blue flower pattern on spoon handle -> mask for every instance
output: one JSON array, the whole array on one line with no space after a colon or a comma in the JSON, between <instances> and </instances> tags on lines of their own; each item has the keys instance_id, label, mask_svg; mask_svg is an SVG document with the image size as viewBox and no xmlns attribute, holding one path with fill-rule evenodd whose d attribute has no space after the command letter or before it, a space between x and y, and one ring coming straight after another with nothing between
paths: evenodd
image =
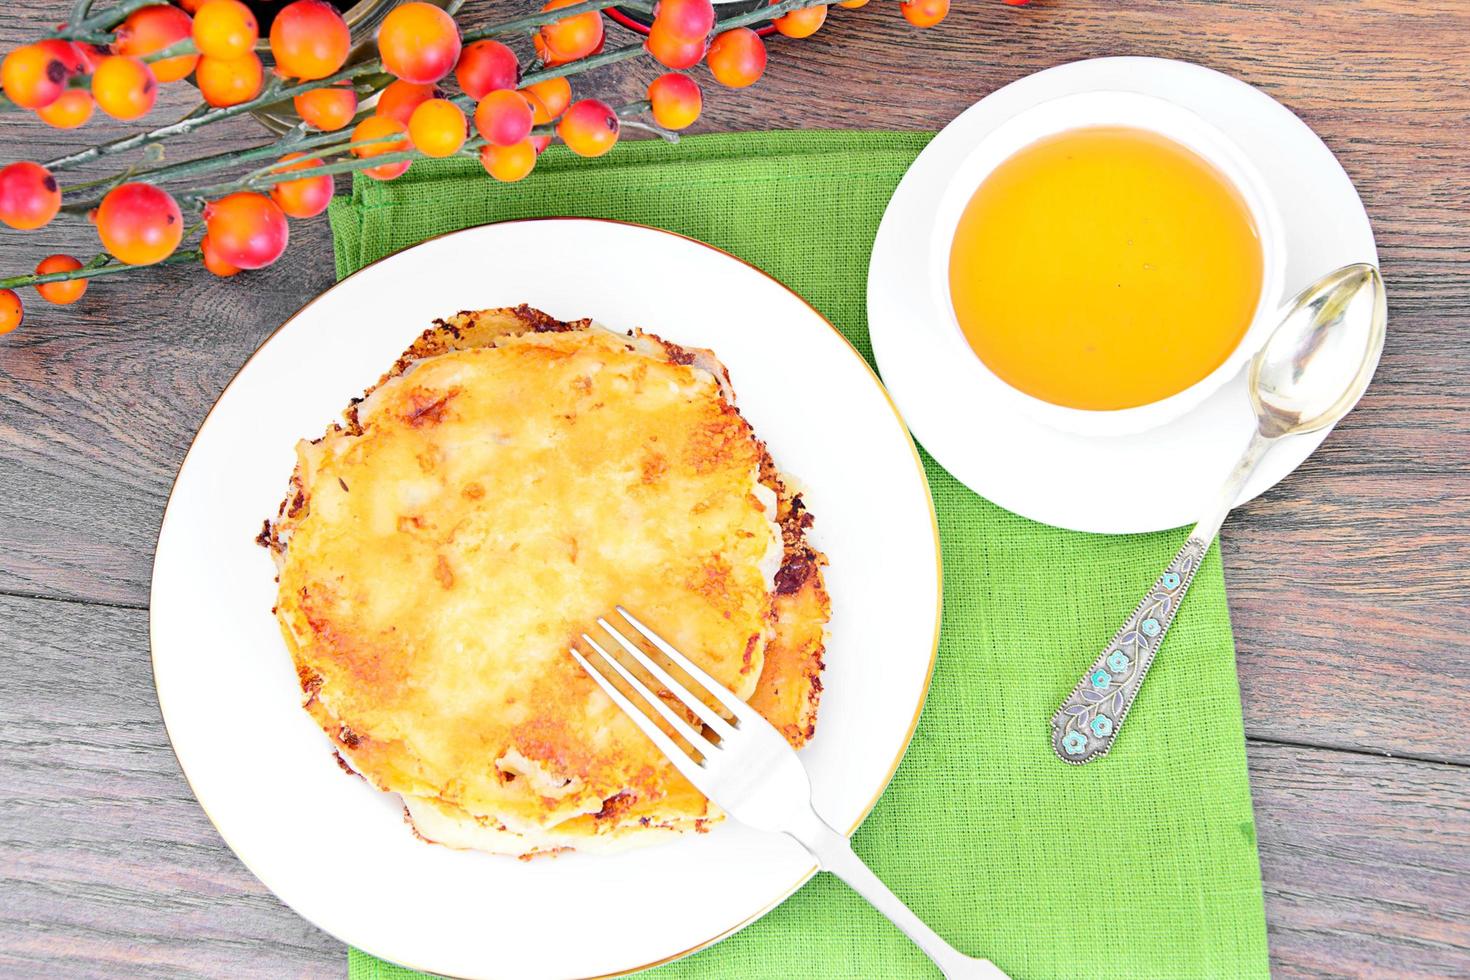
<instances>
[{"instance_id":1,"label":"blue flower pattern on spoon handle","mask_svg":"<svg viewBox=\"0 0 1470 980\"><path fill-rule=\"evenodd\" d=\"M1059 758L1071 764L1083 764L1108 753L1200 563L1210 543L1190 537L1052 718L1052 745Z\"/></svg>"}]
</instances>

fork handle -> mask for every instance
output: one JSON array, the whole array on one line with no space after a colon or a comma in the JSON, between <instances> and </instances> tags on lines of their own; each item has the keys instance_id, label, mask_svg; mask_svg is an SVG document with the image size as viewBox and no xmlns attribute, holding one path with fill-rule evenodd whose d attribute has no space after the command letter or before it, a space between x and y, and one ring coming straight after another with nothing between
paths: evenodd
<instances>
[{"instance_id":1,"label":"fork handle","mask_svg":"<svg viewBox=\"0 0 1470 980\"><path fill-rule=\"evenodd\" d=\"M839 877L905 933L931 958L949 980L1009 980L1006 974L988 960L969 957L954 948L928 926L893 893L883 882L853 851L847 837L834 829L813 812L810 825L790 834L817 859L822 869Z\"/></svg>"}]
</instances>

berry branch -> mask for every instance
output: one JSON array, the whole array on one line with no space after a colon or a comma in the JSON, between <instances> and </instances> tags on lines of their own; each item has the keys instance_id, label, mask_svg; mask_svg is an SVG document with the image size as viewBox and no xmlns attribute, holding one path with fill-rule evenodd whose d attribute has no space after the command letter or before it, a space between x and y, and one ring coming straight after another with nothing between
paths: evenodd
<instances>
[{"instance_id":1,"label":"berry branch","mask_svg":"<svg viewBox=\"0 0 1470 980\"><path fill-rule=\"evenodd\" d=\"M74 0L68 24L7 54L0 66L3 107L35 112L43 121L65 129L83 125L96 109L123 121L141 118L153 107L159 84L190 79L205 101L175 122L77 149L42 164L21 161L0 168L0 222L22 230L42 227L59 214L90 216L104 249L87 263L66 255L47 256L33 273L0 278L0 335L18 326L23 315L17 288L32 287L53 303L75 302L92 280L155 265L200 262L217 276L271 265L287 247L289 219L311 218L325 211L341 173L391 181L425 157L474 156L497 181L522 180L553 138L578 155L597 157L611 150L625 126L671 140L699 118L701 89L684 71L704 61L718 84L737 89L758 81L766 67L767 49L750 26L771 21L785 37L807 37L825 23L832 0L773 0L765 7L717 20L710 0L546 0L539 12L462 31L447 9L412 1L392 9L377 30L377 56L347 64L354 38L338 11L323 0L296 0L277 9L268 47L274 68L268 74L258 54L259 30L250 6L234 0L121 0L94 14L91 0ZM54 175L111 156L157 147L212 124L265 109L279 119L289 105L301 122L269 142L166 164L150 153L147 163L62 188ZM647 97L615 108L596 98L573 99L570 77L646 55L670 70L650 84ZM603 10L616 5L653 15L648 40L604 51ZM902 16L919 27L939 22L950 0L901 0ZM536 51L528 72L502 40L528 34ZM202 215L198 226L186 229L181 206ZM237 176L193 183L206 174L243 169ZM205 232L195 247L181 248L200 226ZM838 7L862 7L869 0L835 0ZM368 95L377 98L371 113L358 104ZM458 91L439 91L452 75Z\"/></svg>"}]
</instances>

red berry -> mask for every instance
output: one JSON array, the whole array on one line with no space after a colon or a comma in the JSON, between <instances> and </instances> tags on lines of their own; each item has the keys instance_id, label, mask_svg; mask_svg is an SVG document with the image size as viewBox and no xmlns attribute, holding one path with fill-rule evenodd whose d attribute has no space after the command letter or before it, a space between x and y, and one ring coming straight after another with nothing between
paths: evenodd
<instances>
[{"instance_id":1,"label":"red berry","mask_svg":"<svg viewBox=\"0 0 1470 980\"><path fill-rule=\"evenodd\" d=\"M208 56L200 58L196 73L196 83L206 102L215 107L228 107L248 101L258 95L264 83L264 70L260 58L252 51L236 59L220 59Z\"/></svg>"},{"instance_id":2,"label":"red berry","mask_svg":"<svg viewBox=\"0 0 1470 980\"><path fill-rule=\"evenodd\" d=\"M0 289L0 336L9 333L20 326L24 318L23 306L19 296L13 289Z\"/></svg>"},{"instance_id":3,"label":"red berry","mask_svg":"<svg viewBox=\"0 0 1470 980\"><path fill-rule=\"evenodd\" d=\"M242 271L239 267L224 260L219 254L210 237L206 234L201 240L200 247L202 255L202 263L208 271L217 276L223 278L231 277Z\"/></svg>"},{"instance_id":4,"label":"red berry","mask_svg":"<svg viewBox=\"0 0 1470 980\"><path fill-rule=\"evenodd\" d=\"M10 164L0 170L0 222L19 230L33 230L47 225L58 213L61 203L61 194L57 181L47 169L34 162L23 161Z\"/></svg>"},{"instance_id":5,"label":"red berry","mask_svg":"<svg viewBox=\"0 0 1470 980\"><path fill-rule=\"evenodd\" d=\"M406 125L389 116L373 115L359 122L351 134L352 143L377 140L364 146L353 147L352 153L360 158L366 159L390 153L401 152L409 148ZM380 164L365 168L360 172L377 180L390 180L400 175L409 168L411 161L399 161ZM402 139L391 139L397 135Z\"/></svg>"},{"instance_id":6,"label":"red berry","mask_svg":"<svg viewBox=\"0 0 1470 980\"><path fill-rule=\"evenodd\" d=\"M541 27L538 36L545 46L545 50L561 63L583 58L599 50L604 40L603 18L597 10L571 16ZM551 11L579 3L583 0L550 0L542 7L542 11Z\"/></svg>"},{"instance_id":7,"label":"red berry","mask_svg":"<svg viewBox=\"0 0 1470 980\"><path fill-rule=\"evenodd\" d=\"M270 191L271 198L288 217L301 219L313 217L326 210L334 193L334 184L332 176L323 174L275 184ZM274 168L278 173L324 166L321 158L307 158L303 153L291 153L282 158L281 163L290 165Z\"/></svg>"},{"instance_id":8,"label":"red berry","mask_svg":"<svg viewBox=\"0 0 1470 980\"><path fill-rule=\"evenodd\" d=\"M84 89L69 89L47 106L36 110L37 115L50 126L61 129L72 129L84 125L92 116L95 104L90 92Z\"/></svg>"},{"instance_id":9,"label":"red berry","mask_svg":"<svg viewBox=\"0 0 1470 980\"><path fill-rule=\"evenodd\" d=\"M151 184L129 183L115 188L104 197L96 212L96 225L104 248L121 262L132 265L148 265L162 260L175 251L181 240L184 228L182 214L177 204L167 192Z\"/></svg>"},{"instance_id":10,"label":"red berry","mask_svg":"<svg viewBox=\"0 0 1470 980\"><path fill-rule=\"evenodd\" d=\"M266 196L251 192L236 192L207 205L203 211L208 236L218 257L231 265L247 270L263 268L277 260L286 248L289 240L289 225L280 207Z\"/></svg>"},{"instance_id":11,"label":"red berry","mask_svg":"<svg viewBox=\"0 0 1470 980\"><path fill-rule=\"evenodd\" d=\"M709 44L704 37L690 39L679 37L663 25L656 23L651 29L645 47L660 64L672 69L683 70L695 67L704 58Z\"/></svg>"},{"instance_id":12,"label":"red berry","mask_svg":"<svg viewBox=\"0 0 1470 980\"><path fill-rule=\"evenodd\" d=\"M555 119L565 112L571 102L572 92L570 84L565 77L558 77L526 86L525 91L536 96L545 107L549 117Z\"/></svg>"},{"instance_id":13,"label":"red berry","mask_svg":"<svg viewBox=\"0 0 1470 980\"><path fill-rule=\"evenodd\" d=\"M86 291L89 281L85 278L80 278L39 284L35 287L41 297L51 303L59 305L68 305L80 299ZM39 276L59 272L71 272L82 268L81 261L71 255L61 254L54 254L43 259L37 266L35 271Z\"/></svg>"},{"instance_id":14,"label":"red berry","mask_svg":"<svg viewBox=\"0 0 1470 980\"><path fill-rule=\"evenodd\" d=\"M403 80L422 84L437 82L453 69L461 54L461 40L458 27L453 18L441 8L425 2L409 2L396 7L390 11L379 29L378 40L379 55L387 71Z\"/></svg>"},{"instance_id":15,"label":"red berry","mask_svg":"<svg viewBox=\"0 0 1470 980\"><path fill-rule=\"evenodd\" d=\"M36 46L53 55L62 62L69 75L76 75L89 71L92 67L81 45L61 39L49 38L36 42Z\"/></svg>"},{"instance_id":16,"label":"red berry","mask_svg":"<svg viewBox=\"0 0 1470 980\"><path fill-rule=\"evenodd\" d=\"M351 40L348 27L338 11L324 0L296 0L280 10L271 25L270 46L278 71L288 77L310 80L326 77L342 67L350 50Z\"/></svg>"},{"instance_id":17,"label":"red berry","mask_svg":"<svg viewBox=\"0 0 1470 980\"><path fill-rule=\"evenodd\" d=\"M930 27L942 21L949 12L950 0L904 0L901 4L901 10L905 19L915 26L922 27Z\"/></svg>"},{"instance_id":18,"label":"red berry","mask_svg":"<svg viewBox=\"0 0 1470 980\"><path fill-rule=\"evenodd\" d=\"M714 27L715 14L711 0L660 0L655 9L654 25L662 25L673 35L685 40L704 40Z\"/></svg>"},{"instance_id":19,"label":"red berry","mask_svg":"<svg viewBox=\"0 0 1470 980\"><path fill-rule=\"evenodd\" d=\"M393 119L407 126L415 109L424 102L440 96L439 90L433 84L419 84L400 80L390 83L380 94L374 110L376 115L383 116Z\"/></svg>"},{"instance_id":20,"label":"red berry","mask_svg":"<svg viewBox=\"0 0 1470 980\"><path fill-rule=\"evenodd\" d=\"M519 83L521 72L516 55L505 44L492 40L478 40L464 48L455 70L456 79L462 91L472 99L479 100L491 91L516 88Z\"/></svg>"},{"instance_id":21,"label":"red berry","mask_svg":"<svg viewBox=\"0 0 1470 980\"><path fill-rule=\"evenodd\" d=\"M775 18L772 23L783 36L798 39L808 37L820 29L827 17L827 6L819 5L794 10ZM772 4L780 0L771 0Z\"/></svg>"},{"instance_id":22,"label":"red berry","mask_svg":"<svg viewBox=\"0 0 1470 980\"><path fill-rule=\"evenodd\" d=\"M39 109L51 104L63 93L71 73L65 60L39 43L17 48L8 53L0 64L0 84L6 96L19 107L30 109Z\"/></svg>"},{"instance_id":23,"label":"red berry","mask_svg":"<svg viewBox=\"0 0 1470 980\"><path fill-rule=\"evenodd\" d=\"M117 29L113 49L119 55L140 58L191 38L192 32L192 19L182 10L165 2L141 8L129 15ZM198 54L188 54L155 61L150 64L154 77L160 82L170 82L182 79L194 70L198 58Z\"/></svg>"},{"instance_id":24,"label":"red berry","mask_svg":"<svg viewBox=\"0 0 1470 980\"><path fill-rule=\"evenodd\" d=\"M489 143L507 147L527 139L533 125L534 113L530 104L516 90L496 90L486 95L477 105L474 116L476 129Z\"/></svg>"},{"instance_id":25,"label":"red berry","mask_svg":"<svg viewBox=\"0 0 1470 980\"><path fill-rule=\"evenodd\" d=\"M702 95L698 85L686 75L671 72L660 76L651 83L647 93L651 104L654 121L666 129L683 130L697 120L702 108Z\"/></svg>"},{"instance_id":26,"label":"red berry","mask_svg":"<svg viewBox=\"0 0 1470 980\"><path fill-rule=\"evenodd\" d=\"M532 172L539 152L534 147L530 139L508 146L486 145L480 149L480 160L483 166L490 175L503 182L516 182Z\"/></svg>"},{"instance_id":27,"label":"red berry","mask_svg":"<svg viewBox=\"0 0 1470 980\"><path fill-rule=\"evenodd\" d=\"M759 80L766 67L767 55L764 43L754 31L748 28L737 28L721 34L714 39L707 56L707 63L716 80L727 87L738 88L749 86Z\"/></svg>"},{"instance_id":28,"label":"red berry","mask_svg":"<svg viewBox=\"0 0 1470 980\"><path fill-rule=\"evenodd\" d=\"M357 96L349 81L340 85L313 89L295 96L292 102L297 113L307 124L325 132L336 131L346 126L356 114L358 106Z\"/></svg>"},{"instance_id":29,"label":"red berry","mask_svg":"<svg viewBox=\"0 0 1470 980\"><path fill-rule=\"evenodd\" d=\"M611 150L619 137L620 125L618 117L610 107L597 99L586 99L573 104L562 117L557 127L557 132L571 151L581 156L594 157L600 156Z\"/></svg>"}]
</instances>

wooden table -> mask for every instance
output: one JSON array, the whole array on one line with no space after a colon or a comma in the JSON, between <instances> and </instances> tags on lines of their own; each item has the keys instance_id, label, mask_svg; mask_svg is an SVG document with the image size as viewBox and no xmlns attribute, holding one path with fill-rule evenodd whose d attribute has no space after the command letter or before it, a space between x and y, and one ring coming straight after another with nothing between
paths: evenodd
<instances>
[{"instance_id":1,"label":"wooden table","mask_svg":"<svg viewBox=\"0 0 1470 980\"><path fill-rule=\"evenodd\" d=\"M765 81L747 92L708 91L703 130L787 127L937 128L996 87L1049 65L1101 55L1160 55L1201 63L1252 82L1302 116L1340 157L1372 216L1390 294L1391 331L1379 374L1361 405L1293 478L1236 514L1223 538L1237 644L1273 965L1279 975L1470 975L1470 281L1470 4L1463 0L1341 0L1290 4L1237 0L1043 0L1017 10L991 0L961 0L943 27L917 34L882 0L857 11L839 10L815 39L776 45ZM48 308L28 295L30 321L0 343L0 971L2 975L342 976L345 950L278 902L227 850L191 796L165 739L151 681L146 628L151 552L172 479L198 424L233 373L275 326L333 281L329 231L322 219L293 225L289 257L270 270L223 282L195 268L166 268L96 286L77 307ZM90 229L63 221L37 234L0 234L0 270L23 272L49 252L94 253ZM24 0L0 7L0 48L6 49L65 16L63 0ZM49 159L79 139L6 115L3 158ZM256 126L244 119L202 130L174 159L258 140ZM628 64L605 74L616 94L633 97L652 70ZM189 92L174 85L153 118L183 111ZM473 19L528 3L470 4ZM87 134L124 132L117 124L93 124Z\"/></svg>"}]
</instances>

